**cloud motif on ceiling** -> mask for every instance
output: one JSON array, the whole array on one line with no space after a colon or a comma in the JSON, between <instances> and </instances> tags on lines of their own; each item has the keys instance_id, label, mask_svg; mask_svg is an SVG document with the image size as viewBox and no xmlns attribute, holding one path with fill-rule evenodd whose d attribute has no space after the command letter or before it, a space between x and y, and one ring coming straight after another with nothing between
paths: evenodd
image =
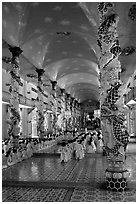
<instances>
[{"instance_id":1,"label":"cloud motif on ceiling","mask_svg":"<svg viewBox=\"0 0 138 204\"><path fill-rule=\"evenodd\" d=\"M7 24L6 20L2 20L2 23L5 28L7 25Z\"/></svg>"},{"instance_id":2,"label":"cloud motif on ceiling","mask_svg":"<svg viewBox=\"0 0 138 204\"><path fill-rule=\"evenodd\" d=\"M79 57L83 57L83 55L79 53L79 54L76 55Z\"/></svg>"},{"instance_id":3,"label":"cloud motif on ceiling","mask_svg":"<svg viewBox=\"0 0 138 204\"><path fill-rule=\"evenodd\" d=\"M70 21L68 20L63 20L58 23L61 25L67 26L70 25Z\"/></svg>"},{"instance_id":4,"label":"cloud motif on ceiling","mask_svg":"<svg viewBox=\"0 0 138 204\"><path fill-rule=\"evenodd\" d=\"M56 7L52 8L52 10L57 11L61 11L62 10L62 6L54 6Z\"/></svg>"},{"instance_id":5,"label":"cloud motif on ceiling","mask_svg":"<svg viewBox=\"0 0 138 204\"><path fill-rule=\"evenodd\" d=\"M37 33L41 33L40 29L35 29L35 31L33 32Z\"/></svg>"},{"instance_id":6,"label":"cloud motif on ceiling","mask_svg":"<svg viewBox=\"0 0 138 204\"><path fill-rule=\"evenodd\" d=\"M80 7L78 3L79 2L74 2L77 3L73 6L71 7L74 8L79 8Z\"/></svg>"},{"instance_id":7,"label":"cloud motif on ceiling","mask_svg":"<svg viewBox=\"0 0 138 204\"><path fill-rule=\"evenodd\" d=\"M71 42L75 44L78 42L74 40Z\"/></svg>"},{"instance_id":8,"label":"cloud motif on ceiling","mask_svg":"<svg viewBox=\"0 0 138 204\"><path fill-rule=\"evenodd\" d=\"M9 12L9 8L6 6L2 7L4 8L4 11L8 13Z\"/></svg>"},{"instance_id":9,"label":"cloud motif on ceiling","mask_svg":"<svg viewBox=\"0 0 138 204\"><path fill-rule=\"evenodd\" d=\"M81 25L80 28L86 31L89 31L89 28L87 26L83 25Z\"/></svg>"},{"instance_id":10,"label":"cloud motif on ceiling","mask_svg":"<svg viewBox=\"0 0 138 204\"><path fill-rule=\"evenodd\" d=\"M53 19L54 18L49 17L45 17L44 20L44 22L49 23L51 23Z\"/></svg>"},{"instance_id":11,"label":"cloud motif on ceiling","mask_svg":"<svg viewBox=\"0 0 138 204\"><path fill-rule=\"evenodd\" d=\"M62 54L66 55L68 53L65 51L63 51Z\"/></svg>"},{"instance_id":12,"label":"cloud motif on ceiling","mask_svg":"<svg viewBox=\"0 0 138 204\"><path fill-rule=\"evenodd\" d=\"M35 7L39 5L39 3L37 2L33 2L32 5L33 6Z\"/></svg>"},{"instance_id":13,"label":"cloud motif on ceiling","mask_svg":"<svg viewBox=\"0 0 138 204\"><path fill-rule=\"evenodd\" d=\"M50 62L52 60L50 58L46 60L46 62Z\"/></svg>"},{"instance_id":14,"label":"cloud motif on ceiling","mask_svg":"<svg viewBox=\"0 0 138 204\"><path fill-rule=\"evenodd\" d=\"M16 6L17 11L21 12L22 8L22 5L20 3L16 3L15 8Z\"/></svg>"}]
</instances>

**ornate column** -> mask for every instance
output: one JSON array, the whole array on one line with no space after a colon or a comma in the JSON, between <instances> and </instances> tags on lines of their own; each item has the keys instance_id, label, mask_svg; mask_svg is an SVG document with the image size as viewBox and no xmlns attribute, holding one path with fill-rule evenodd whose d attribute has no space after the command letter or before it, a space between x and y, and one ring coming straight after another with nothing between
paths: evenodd
<instances>
[{"instance_id":1,"label":"ornate column","mask_svg":"<svg viewBox=\"0 0 138 204\"><path fill-rule=\"evenodd\" d=\"M52 124L53 128L53 133L57 134L55 133L57 133L57 128L56 123L58 118L57 115L57 92L56 94L57 82L55 81L51 81L52 87L52 91L51 95L53 96L54 102L54 106L53 121L53 126Z\"/></svg>"},{"instance_id":2,"label":"ornate column","mask_svg":"<svg viewBox=\"0 0 138 204\"><path fill-rule=\"evenodd\" d=\"M15 139L18 138L20 131L19 124L20 120L19 105L19 85L22 86L23 86L23 82L22 84L19 74L20 67L19 64L19 56L23 51L18 47L13 47L9 46L9 49L12 55L12 57L11 58L3 57L3 61L7 63L10 63L12 66L10 73L11 75L11 80L9 90L10 94L10 98L9 113L10 113L8 121L7 121L9 125L8 133L8 137L13 141L13 147L15 144Z\"/></svg>"},{"instance_id":3,"label":"ornate column","mask_svg":"<svg viewBox=\"0 0 138 204\"><path fill-rule=\"evenodd\" d=\"M63 117L62 124L62 132L64 133L66 126L65 112L65 105L66 107L65 100L65 89L61 88L60 89L61 95L62 105L63 103L62 110L62 119Z\"/></svg>"},{"instance_id":4,"label":"ornate column","mask_svg":"<svg viewBox=\"0 0 138 204\"><path fill-rule=\"evenodd\" d=\"M38 86L37 84L38 92L38 106L37 108L38 112L38 116L37 131L38 137L43 138L44 136L44 115L43 110L44 110L43 95L43 75L45 71L42 69L40 69L36 68L36 70L38 77Z\"/></svg>"},{"instance_id":5,"label":"ornate column","mask_svg":"<svg viewBox=\"0 0 138 204\"><path fill-rule=\"evenodd\" d=\"M111 190L122 191L126 188L127 184L127 180L129 173L125 166L126 156L125 152L128 142L128 134L125 128L124 124L125 118L123 106L124 104L123 97L121 97L121 86L122 84L120 78L121 66L120 62L118 58L121 52L121 49L119 43L117 31L117 25L119 21L119 18L114 9L114 3L108 3L104 2L98 4L98 8L100 20L100 23L98 31L98 38L97 42L101 52L99 60L99 64L100 74L99 78L100 84L100 101L101 115L102 131L104 142L104 151L107 157L108 162L108 166L105 173L106 179L107 188Z\"/></svg>"}]
</instances>

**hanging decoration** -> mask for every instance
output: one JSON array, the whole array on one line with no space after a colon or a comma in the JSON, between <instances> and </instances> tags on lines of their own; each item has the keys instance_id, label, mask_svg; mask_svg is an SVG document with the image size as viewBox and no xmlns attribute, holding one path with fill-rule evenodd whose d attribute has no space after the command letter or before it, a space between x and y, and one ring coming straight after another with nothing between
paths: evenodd
<instances>
[{"instance_id":1,"label":"hanging decoration","mask_svg":"<svg viewBox=\"0 0 138 204\"><path fill-rule=\"evenodd\" d=\"M128 17L133 21L137 20L136 19L136 4L133 4L130 8L128 13Z\"/></svg>"},{"instance_id":2,"label":"hanging decoration","mask_svg":"<svg viewBox=\"0 0 138 204\"><path fill-rule=\"evenodd\" d=\"M114 3L107 3L103 2L98 4L98 10L100 19L100 23L98 31L98 44L100 48L101 54L99 61L99 65L100 73L99 77L100 85L100 100L101 114L102 132L104 140L104 153L107 157L108 161L108 167L106 171L107 188L113 190L124 190L127 185L127 180L125 175L130 173L124 167L126 156L125 152L128 142L128 134L124 125L125 117L123 108L118 104L118 100L120 100L122 83L120 79L121 66L120 62L118 58L122 51L120 47L118 38L117 29L117 25L119 21L119 17L114 10ZM123 106L123 101L121 103ZM120 184L123 183L123 185Z\"/></svg>"},{"instance_id":3,"label":"hanging decoration","mask_svg":"<svg viewBox=\"0 0 138 204\"><path fill-rule=\"evenodd\" d=\"M7 62L5 63L9 63L12 65L12 69L10 72L11 76L11 80L9 88L10 96L9 114L9 118L7 121L9 125L8 133L8 137L13 141L13 147L14 145L14 139L18 137L20 133L20 129L19 125L20 121L19 104L19 85L22 86L23 86L23 82L22 84L19 74L20 67L19 66L19 56L23 51L18 47L11 47L9 44L9 49L12 55L12 57L11 58L3 57L3 61Z\"/></svg>"},{"instance_id":4,"label":"hanging decoration","mask_svg":"<svg viewBox=\"0 0 138 204\"><path fill-rule=\"evenodd\" d=\"M127 56L133 54L136 50L137 49L133 46L128 46L130 47L127 47L123 49L122 48L121 55L122 56Z\"/></svg>"},{"instance_id":5,"label":"hanging decoration","mask_svg":"<svg viewBox=\"0 0 138 204\"><path fill-rule=\"evenodd\" d=\"M36 68L36 70L38 77L38 87L37 85L38 91L38 108L37 106L38 115L37 130L38 137L43 138L44 136L45 131L44 130L44 119L45 121L43 110L44 110L43 97L43 79L42 77L45 71L42 69L40 69Z\"/></svg>"}]
</instances>

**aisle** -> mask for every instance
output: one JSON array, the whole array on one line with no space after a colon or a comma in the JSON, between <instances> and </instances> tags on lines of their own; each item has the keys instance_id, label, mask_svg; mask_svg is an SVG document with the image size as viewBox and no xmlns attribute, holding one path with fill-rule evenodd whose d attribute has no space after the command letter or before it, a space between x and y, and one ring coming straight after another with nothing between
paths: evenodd
<instances>
[{"instance_id":1,"label":"aisle","mask_svg":"<svg viewBox=\"0 0 138 204\"><path fill-rule=\"evenodd\" d=\"M58 156L49 156L45 154L41 154L41 155L33 157L29 159L3 170L2 181L3 179L3 197L2 195L3 202L14 201L27 202L33 201L37 202L50 201L56 202L64 201L79 202L83 201L85 202L92 201L90 202L113 201L135 201L135 195L136 163L136 158L135 154L128 154L127 159L127 164L129 168L132 172L131 182L128 183L128 188L123 194L118 192L108 192L104 187L104 170L106 167L106 159L100 154L88 154L85 158L78 162L76 160L72 160L63 165L61 164Z\"/></svg>"}]
</instances>

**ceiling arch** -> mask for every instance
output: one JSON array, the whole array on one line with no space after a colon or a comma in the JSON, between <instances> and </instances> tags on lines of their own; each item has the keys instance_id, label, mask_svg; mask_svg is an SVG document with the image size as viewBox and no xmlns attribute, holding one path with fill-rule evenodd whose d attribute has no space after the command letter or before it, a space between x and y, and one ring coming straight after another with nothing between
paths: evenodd
<instances>
[{"instance_id":1,"label":"ceiling arch","mask_svg":"<svg viewBox=\"0 0 138 204\"><path fill-rule=\"evenodd\" d=\"M82 72L83 73L69 74L67 75L58 80L58 85L63 88L67 89L70 86L74 84L81 83L85 83L87 82L96 86L99 87L99 83L98 78L91 74L86 73Z\"/></svg>"},{"instance_id":2,"label":"ceiling arch","mask_svg":"<svg viewBox=\"0 0 138 204\"><path fill-rule=\"evenodd\" d=\"M99 88L97 86L87 82L88 83L76 83L72 85L67 88L66 87L67 92L71 94L73 97L78 98L79 98L81 102L83 102L85 97L85 99L98 100L99 98ZM86 94L87 93L89 94Z\"/></svg>"},{"instance_id":3,"label":"ceiling arch","mask_svg":"<svg viewBox=\"0 0 138 204\"><path fill-rule=\"evenodd\" d=\"M35 68L45 69L44 78L44 84L51 80L57 80L58 84L61 88L65 87L67 91L71 92L75 96L82 101L90 97L98 101L98 94L98 83L98 59L100 55L97 43L97 34L99 23L99 18L97 8L97 2L80 2L82 3L74 2L2 2L2 39L12 46L20 46L23 52L20 56L20 72L22 77L26 78L27 74L31 74L36 75ZM116 11L119 16L118 32L119 36L119 40L122 50L131 47L136 47L136 30L135 11L132 9L134 2L115 2L115 7ZM125 83L134 71L136 68L135 52L128 54L126 51L126 55L120 55L119 59L123 70L121 74L121 80ZM9 56L9 50L3 46L2 55ZM37 79L27 79L37 84ZM88 87L83 86L88 82ZM80 83L80 89L78 88Z\"/></svg>"},{"instance_id":4,"label":"ceiling arch","mask_svg":"<svg viewBox=\"0 0 138 204\"><path fill-rule=\"evenodd\" d=\"M64 76L65 76L72 73L72 74L75 73L84 72L98 76L98 67L97 63L94 62L86 59L80 58L66 58L68 59L63 59L52 63L46 66L45 71L45 72L51 79L52 80L58 80Z\"/></svg>"}]
</instances>

